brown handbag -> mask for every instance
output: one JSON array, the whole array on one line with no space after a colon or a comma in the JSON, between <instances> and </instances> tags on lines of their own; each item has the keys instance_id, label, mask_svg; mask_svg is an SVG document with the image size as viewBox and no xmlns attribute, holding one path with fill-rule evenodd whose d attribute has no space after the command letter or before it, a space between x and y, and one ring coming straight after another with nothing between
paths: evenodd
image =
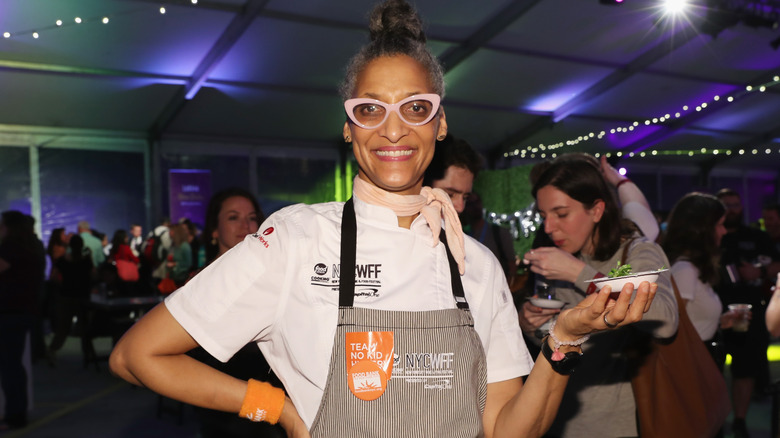
<instances>
[{"instance_id":1,"label":"brown handbag","mask_svg":"<svg viewBox=\"0 0 780 438\"><path fill-rule=\"evenodd\" d=\"M637 372L631 381L638 413L640 437L694 437L711 438L719 431L731 410L729 395L724 377L713 360L690 320L674 279L670 278L679 309L678 333L671 341L651 340L650 352L638 366Z\"/></svg>"}]
</instances>

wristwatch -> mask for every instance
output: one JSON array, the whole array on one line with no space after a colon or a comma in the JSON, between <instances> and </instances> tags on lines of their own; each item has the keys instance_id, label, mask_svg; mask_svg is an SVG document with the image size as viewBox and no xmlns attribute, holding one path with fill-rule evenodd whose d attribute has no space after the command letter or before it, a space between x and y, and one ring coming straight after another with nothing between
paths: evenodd
<instances>
[{"instance_id":1,"label":"wristwatch","mask_svg":"<svg viewBox=\"0 0 780 438\"><path fill-rule=\"evenodd\" d=\"M549 344L546 336L542 341L541 352L550 364L553 370L559 374L564 375L571 375L579 364L582 354L577 352L571 352L565 353L563 358L557 361L552 359L553 351Z\"/></svg>"}]
</instances>

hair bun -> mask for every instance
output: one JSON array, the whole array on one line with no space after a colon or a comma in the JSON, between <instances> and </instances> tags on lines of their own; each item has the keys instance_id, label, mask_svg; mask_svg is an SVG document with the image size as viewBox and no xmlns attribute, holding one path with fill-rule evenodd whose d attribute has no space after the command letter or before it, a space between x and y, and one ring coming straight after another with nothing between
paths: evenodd
<instances>
[{"instance_id":1,"label":"hair bun","mask_svg":"<svg viewBox=\"0 0 780 438\"><path fill-rule=\"evenodd\" d=\"M388 0L376 6L371 13L369 21L370 40L374 41L386 38L408 38L422 43L426 43L426 37L423 31L422 21L414 8L406 0Z\"/></svg>"}]
</instances>

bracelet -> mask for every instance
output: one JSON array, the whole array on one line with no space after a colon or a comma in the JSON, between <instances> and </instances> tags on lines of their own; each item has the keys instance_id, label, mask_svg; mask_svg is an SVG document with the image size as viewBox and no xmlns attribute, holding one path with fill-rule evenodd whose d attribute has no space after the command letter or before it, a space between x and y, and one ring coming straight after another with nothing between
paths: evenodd
<instances>
[{"instance_id":1,"label":"bracelet","mask_svg":"<svg viewBox=\"0 0 780 438\"><path fill-rule=\"evenodd\" d=\"M280 417L286 398L284 390L273 386L267 382L260 381L253 379L249 379L246 393L238 416L254 422L260 422L264 421L272 424L276 424Z\"/></svg>"},{"instance_id":2,"label":"bracelet","mask_svg":"<svg viewBox=\"0 0 780 438\"><path fill-rule=\"evenodd\" d=\"M554 329L557 322L557 319L553 320L548 333L554 344L554 351L552 354L551 359L554 361L558 361L564 359L564 354L559 351L560 346L564 345L576 347L580 346L590 338L590 335L586 335L577 339L573 341L562 341L557 338L554 333Z\"/></svg>"},{"instance_id":3,"label":"bracelet","mask_svg":"<svg viewBox=\"0 0 780 438\"><path fill-rule=\"evenodd\" d=\"M630 179L626 178L619 181L615 186L616 191L621 185L625 183L632 182Z\"/></svg>"},{"instance_id":4,"label":"bracelet","mask_svg":"<svg viewBox=\"0 0 780 438\"><path fill-rule=\"evenodd\" d=\"M553 353L548 341L548 336L545 336L542 341L542 346L541 350L542 354L550 365L553 371L561 375L566 376L571 375L579 364L582 354L577 352L569 352L564 355L560 359L556 360L553 359Z\"/></svg>"}]
</instances>

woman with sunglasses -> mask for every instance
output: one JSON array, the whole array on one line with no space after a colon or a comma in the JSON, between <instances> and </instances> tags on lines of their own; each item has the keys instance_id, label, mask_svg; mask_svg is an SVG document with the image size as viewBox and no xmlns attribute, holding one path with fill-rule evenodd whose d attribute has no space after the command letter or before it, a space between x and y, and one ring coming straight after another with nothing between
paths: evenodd
<instances>
[{"instance_id":1,"label":"woman with sunglasses","mask_svg":"<svg viewBox=\"0 0 780 438\"><path fill-rule=\"evenodd\" d=\"M432 157L436 139L446 136L447 124L440 100L444 93L442 68L425 46L420 20L406 0L391 0L373 10L370 42L351 60L342 89L347 118L343 128L344 141L351 144L360 169L349 202L290 206L271 215L255 233L226 253L136 324L117 345L111 357L112 370L127 380L189 403L236 413L253 420L279 422L293 437L445 436L449 437L540 436L551 420L571 370L578 359L583 335L606 328L602 318L606 311L621 325L639 320L652 299L656 287L644 282L634 303L629 305L630 291L625 289L617 301L608 301L608 293L599 294L560 316L546 355L532 369L502 270L490 251L461 234L457 216L446 192L422 187L423 174ZM287 396L254 382L235 379L193 362L184 353L199 345L223 361L248 342L255 341L287 390ZM525 385L520 377L531 372Z\"/></svg>"}]
</instances>

